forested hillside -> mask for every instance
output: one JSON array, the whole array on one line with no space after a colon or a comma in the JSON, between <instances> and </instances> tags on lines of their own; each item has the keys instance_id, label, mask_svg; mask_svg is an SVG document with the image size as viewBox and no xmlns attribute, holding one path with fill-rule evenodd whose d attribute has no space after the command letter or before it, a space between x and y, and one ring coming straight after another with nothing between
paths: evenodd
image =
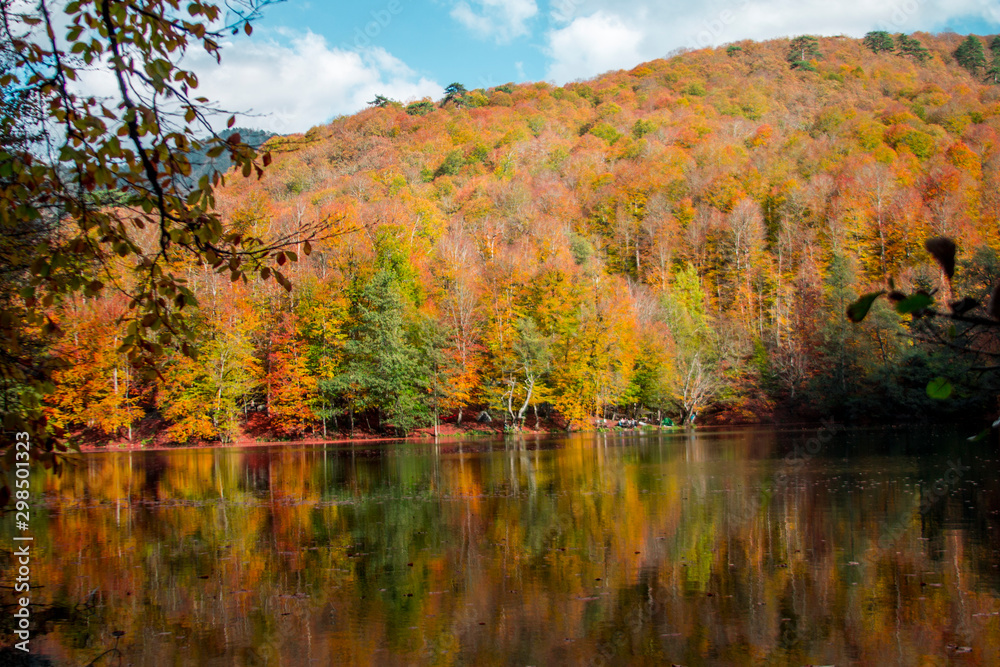
<instances>
[{"instance_id":1,"label":"forested hillside","mask_svg":"<svg viewBox=\"0 0 1000 667\"><path fill-rule=\"evenodd\" d=\"M473 90L451 85L445 98L403 105L381 97L368 110L296 136L270 139L274 160L261 181L229 178L217 204L231 227L264 236L284 234L319 220L351 233L301 247L285 268L295 287L289 292L270 282L232 282L205 266L186 266L187 279L199 297L202 343L197 358L169 355L155 378L138 375L116 351L126 330L115 323L129 303L111 294L67 301L53 315L65 333L54 352L74 361L56 374L57 392L48 400L52 424L122 437L144 417L161 417L172 440L237 439L248 423L284 437L360 429L398 434L442 420L469 420L486 407L495 420L533 425L539 410L573 427L589 428L593 418L646 410L680 419L750 421L797 417L895 420L996 409L992 377L966 370L982 360L911 342L906 321L880 300L863 324L848 323L844 309L860 293L883 288L890 277L901 290L942 288L942 276L923 246L929 236L951 236L960 248L954 292L984 300L1000 274L1000 75L1000 40L944 34L740 43L682 54L562 87L541 83ZM933 401L924 391L930 378L942 375L956 383L949 401Z\"/></svg>"}]
</instances>

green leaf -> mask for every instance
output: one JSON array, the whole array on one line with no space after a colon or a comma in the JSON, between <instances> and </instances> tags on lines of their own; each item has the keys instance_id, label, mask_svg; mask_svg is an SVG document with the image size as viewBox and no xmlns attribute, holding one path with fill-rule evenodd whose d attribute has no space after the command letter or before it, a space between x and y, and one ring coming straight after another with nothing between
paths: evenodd
<instances>
[{"instance_id":1,"label":"green leaf","mask_svg":"<svg viewBox=\"0 0 1000 667\"><path fill-rule=\"evenodd\" d=\"M973 442L979 442L985 439L989 435L991 430L990 428L986 428L976 435L968 437L966 441Z\"/></svg>"},{"instance_id":2,"label":"green leaf","mask_svg":"<svg viewBox=\"0 0 1000 667\"><path fill-rule=\"evenodd\" d=\"M901 314L910 314L928 307L933 303L933 298L929 295L923 292L918 292L897 303L896 310Z\"/></svg>"},{"instance_id":3,"label":"green leaf","mask_svg":"<svg viewBox=\"0 0 1000 667\"><path fill-rule=\"evenodd\" d=\"M849 305L846 312L849 320L856 323L862 321L866 316L875 300L885 292L883 291L876 292L865 294L856 301Z\"/></svg>"},{"instance_id":4,"label":"green leaf","mask_svg":"<svg viewBox=\"0 0 1000 667\"><path fill-rule=\"evenodd\" d=\"M928 397L937 400L947 400L953 393L953 386L947 378L941 377L937 377L930 381L927 386L926 390Z\"/></svg>"}]
</instances>

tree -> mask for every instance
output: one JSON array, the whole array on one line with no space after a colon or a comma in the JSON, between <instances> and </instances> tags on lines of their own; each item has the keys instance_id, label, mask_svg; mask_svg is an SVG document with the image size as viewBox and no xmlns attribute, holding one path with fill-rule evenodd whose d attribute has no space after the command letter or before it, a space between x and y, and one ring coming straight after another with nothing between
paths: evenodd
<instances>
[{"instance_id":1,"label":"tree","mask_svg":"<svg viewBox=\"0 0 1000 667\"><path fill-rule=\"evenodd\" d=\"M1000 277L996 272L997 261L993 249L982 248L979 254L989 256L970 263L974 273L979 270L986 274L986 284L977 286L975 277L967 282L972 292L961 298L953 294L953 283L955 279L957 246L951 238L935 237L926 240L925 247L938 264L945 289L945 308L940 308L935 297L937 290L918 289L908 293L896 288L892 280L887 281L889 289L864 294L846 308L847 319L856 324L866 319L878 299L885 295L898 315L908 318L910 333L916 339L959 355L942 366L943 374L928 380L925 393L932 399L945 400L951 398L959 384L967 390L986 389L991 403L998 389L995 374L999 370L1000 348ZM975 438L984 438L990 432L988 427Z\"/></svg>"},{"instance_id":2,"label":"tree","mask_svg":"<svg viewBox=\"0 0 1000 667\"><path fill-rule=\"evenodd\" d=\"M430 100L423 100L411 103L405 108L406 113L412 116L423 116L435 111L435 105Z\"/></svg>"},{"instance_id":3,"label":"tree","mask_svg":"<svg viewBox=\"0 0 1000 667\"><path fill-rule=\"evenodd\" d=\"M307 362L306 343L299 334L297 318L289 315L273 332L269 347L268 368L266 379L268 412L276 431L284 437L301 436L316 418L312 408L317 398L317 380L310 372Z\"/></svg>"},{"instance_id":4,"label":"tree","mask_svg":"<svg viewBox=\"0 0 1000 667\"><path fill-rule=\"evenodd\" d=\"M524 399L515 417L510 397L514 396L512 391L508 396L507 409L518 428L523 425L527 409L531 405L536 387L543 375L548 369L551 357L551 340L540 332L534 319L528 317L518 321L516 325L517 334L513 346L514 355L519 369L520 379L524 392Z\"/></svg>"},{"instance_id":5,"label":"tree","mask_svg":"<svg viewBox=\"0 0 1000 667\"><path fill-rule=\"evenodd\" d=\"M406 305L397 274L390 269L382 268L361 288L354 305L353 322L345 347L345 360L341 386L355 397L351 409L360 412L372 409L379 418L378 427L385 421L399 431L405 433L422 424L424 407L420 401L418 390L421 383L418 350L411 340L406 329L405 312Z\"/></svg>"},{"instance_id":6,"label":"tree","mask_svg":"<svg viewBox=\"0 0 1000 667\"><path fill-rule=\"evenodd\" d=\"M990 65L986 72L986 79L995 84L1000 82L1000 34L993 37L989 44L989 47L992 57Z\"/></svg>"},{"instance_id":7,"label":"tree","mask_svg":"<svg viewBox=\"0 0 1000 667\"><path fill-rule=\"evenodd\" d=\"M885 31L871 31L866 34L862 43L874 53L891 52L895 49L895 43L891 35Z\"/></svg>"},{"instance_id":8,"label":"tree","mask_svg":"<svg viewBox=\"0 0 1000 667\"><path fill-rule=\"evenodd\" d=\"M803 35L793 39L790 44L788 54L786 58L791 65L791 69L802 69L814 71L816 70L808 61L823 58L818 46L818 38L808 35Z\"/></svg>"},{"instance_id":9,"label":"tree","mask_svg":"<svg viewBox=\"0 0 1000 667\"><path fill-rule=\"evenodd\" d=\"M374 100L367 102L368 105L380 108L384 108L391 105L399 105L395 101L385 96L379 94L375 96Z\"/></svg>"},{"instance_id":10,"label":"tree","mask_svg":"<svg viewBox=\"0 0 1000 667\"><path fill-rule=\"evenodd\" d=\"M689 266L677 273L668 293L664 295L668 323L676 345L675 365L676 377L673 387L673 403L680 412L681 423L693 423L697 412L720 392L725 382L725 361L717 334L711 324L699 278L693 266Z\"/></svg>"},{"instance_id":11,"label":"tree","mask_svg":"<svg viewBox=\"0 0 1000 667\"><path fill-rule=\"evenodd\" d=\"M57 22L44 0L34 4L0 1L0 40L5 46L0 74L4 98L0 158L0 236L20 239L5 248L5 273L17 290L0 311L0 334L5 342L0 367L0 380L8 400L3 407L5 429L31 433L37 454L48 463L65 447L48 431L37 400L51 389L50 377L60 360L39 350L61 331L45 310L74 292L94 296L112 286L130 298L121 350L133 365L146 368L146 375L172 345L191 355L197 336L187 320L198 301L176 266L183 260L203 262L237 281L258 274L292 288L280 267L298 256L286 250L291 237L257 238L227 230L215 208L214 188L224 179L217 171L189 188L183 179L193 170L189 155L206 147L210 159L227 152L241 174L261 176L270 159L243 143L238 133L223 139L214 131L208 99L196 96L197 75L180 64L187 50L198 46L219 61L223 33L242 27L250 35L250 23L271 0L234 0L225 4L236 20L225 24L219 4L197 0L182 6L177 0L149 0L141 4L94 0L69 1ZM79 94L76 82L82 69L101 69L113 79L116 92L108 99ZM101 191L120 191L126 206L103 206L94 195ZM297 233L301 242L317 236L322 220Z\"/></svg>"},{"instance_id":12,"label":"tree","mask_svg":"<svg viewBox=\"0 0 1000 667\"><path fill-rule=\"evenodd\" d=\"M899 55L905 57L909 57L921 63L926 62L930 57L930 53L919 40L901 33L897 36L897 40Z\"/></svg>"},{"instance_id":13,"label":"tree","mask_svg":"<svg viewBox=\"0 0 1000 667\"><path fill-rule=\"evenodd\" d=\"M974 75L986 67L987 63L983 45L979 38L974 35L969 35L959 46L954 53L957 63Z\"/></svg>"},{"instance_id":14,"label":"tree","mask_svg":"<svg viewBox=\"0 0 1000 667\"><path fill-rule=\"evenodd\" d=\"M445 88L445 96L440 104L442 108L450 102L452 102L457 106L464 106L464 99L467 93L466 88L460 83L455 82Z\"/></svg>"}]
</instances>

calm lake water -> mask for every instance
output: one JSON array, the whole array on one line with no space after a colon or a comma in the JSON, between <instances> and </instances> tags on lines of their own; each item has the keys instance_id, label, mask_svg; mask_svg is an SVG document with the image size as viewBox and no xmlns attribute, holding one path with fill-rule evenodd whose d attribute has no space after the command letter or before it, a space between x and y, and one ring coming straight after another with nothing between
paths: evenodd
<instances>
[{"instance_id":1,"label":"calm lake water","mask_svg":"<svg viewBox=\"0 0 1000 667\"><path fill-rule=\"evenodd\" d=\"M31 577L36 626L31 648L56 665L85 665L117 644L127 665L703 665L889 665L1000 664L1000 457L995 443L969 444L963 432L931 429L848 431L829 438L820 427L639 434L606 434L331 447L292 445L270 447L87 454L60 477L34 476L35 489L45 489L32 517L35 551ZM12 586L13 515L5 515L0 526L1 586ZM4 607L4 643L10 639L10 607ZM118 664L118 654L108 654L97 665Z\"/></svg>"}]
</instances>

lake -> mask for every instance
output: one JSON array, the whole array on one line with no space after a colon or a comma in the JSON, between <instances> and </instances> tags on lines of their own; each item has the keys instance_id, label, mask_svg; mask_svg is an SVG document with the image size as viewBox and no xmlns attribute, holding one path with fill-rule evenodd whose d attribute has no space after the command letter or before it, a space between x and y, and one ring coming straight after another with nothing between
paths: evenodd
<instances>
[{"instance_id":1,"label":"lake","mask_svg":"<svg viewBox=\"0 0 1000 667\"><path fill-rule=\"evenodd\" d=\"M290 444L241 448L91 453L56 478L34 470L33 484L45 497L33 500L32 651L56 665L86 665L108 650L101 665L280 665L847 665L1000 664L1000 466L996 442L970 443L961 428L838 430L810 427L587 434L480 440L322 446ZM3 587L12 587L14 516L2 520ZM11 611L4 611L4 644L11 636ZM11 604L11 588L3 588L3 604Z\"/></svg>"}]
</instances>

